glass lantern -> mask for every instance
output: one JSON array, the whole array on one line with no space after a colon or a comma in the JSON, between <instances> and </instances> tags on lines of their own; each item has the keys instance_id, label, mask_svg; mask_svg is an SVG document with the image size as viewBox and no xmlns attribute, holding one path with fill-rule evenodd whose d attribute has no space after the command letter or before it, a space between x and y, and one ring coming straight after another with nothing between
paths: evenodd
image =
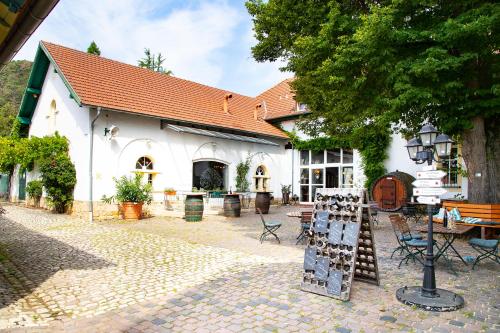
<instances>
[{"instance_id":1,"label":"glass lantern","mask_svg":"<svg viewBox=\"0 0 500 333\"><path fill-rule=\"evenodd\" d=\"M437 136L438 132L434 126L430 124L425 124L421 129L419 133L418 133L423 146L424 147L429 148L427 147L432 147Z\"/></svg>"},{"instance_id":2,"label":"glass lantern","mask_svg":"<svg viewBox=\"0 0 500 333\"><path fill-rule=\"evenodd\" d=\"M417 156L418 152L422 151L423 149L422 143L419 138L414 137L408 141L406 146L408 151L409 156L411 160L416 161L418 160Z\"/></svg>"},{"instance_id":3,"label":"glass lantern","mask_svg":"<svg viewBox=\"0 0 500 333\"><path fill-rule=\"evenodd\" d=\"M444 159L448 158L451 154L451 149L454 142L450 139L448 135L444 134L439 134L436 138L434 142L435 150L438 157Z\"/></svg>"}]
</instances>

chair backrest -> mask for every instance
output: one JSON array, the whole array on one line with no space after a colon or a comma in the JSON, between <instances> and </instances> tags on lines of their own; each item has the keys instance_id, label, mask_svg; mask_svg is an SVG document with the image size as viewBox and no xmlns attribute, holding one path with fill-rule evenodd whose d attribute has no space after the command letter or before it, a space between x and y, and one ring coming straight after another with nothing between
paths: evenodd
<instances>
[{"instance_id":1,"label":"chair backrest","mask_svg":"<svg viewBox=\"0 0 500 333\"><path fill-rule=\"evenodd\" d=\"M407 235L411 236L411 232L409 227L406 221L398 214L390 214L389 217L391 223L395 232L396 232L403 236Z\"/></svg>"},{"instance_id":2,"label":"chair backrest","mask_svg":"<svg viewBox=\"0 0 500 333\"><path fill-rule=\"evenodd\" d=\"M266 223L264 217L260 208L256 208L256 209L259 214L261 218L262 224L265 225Z\"/></svg>"},{"instance_id":3,"label":"chair backrest","mask_svg":"<svg viewBox=\"0 0 500 333\"><path fill-rule=\"evenodd\" d=\"M312 211L302 211L301 214L301 223L303 224L307 224L311 223L312 217Z\"/></svg>"}]
</instances>

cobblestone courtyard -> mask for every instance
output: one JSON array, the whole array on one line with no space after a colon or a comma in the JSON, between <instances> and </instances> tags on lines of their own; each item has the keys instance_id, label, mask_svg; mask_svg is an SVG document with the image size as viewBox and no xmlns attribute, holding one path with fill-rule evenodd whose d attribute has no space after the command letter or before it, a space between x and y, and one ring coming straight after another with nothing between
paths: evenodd
<instances>
[{"instance_id":1,"label":"cobblestone courtyard","mask_svg":"<svg viewBox=\"0 0 500 333\"><path fill-rule=\"evenodd\" d=\"M462 294L466 301L465 309L449 313L429 313L402 305L394 297L396 289L405 285L420 285L422 277L421 267L413 264L397 269L400 257L389 259L396 242L387 220L374 228L381 280L380 287L354 281L350 302L342 302L300 291L303 246L294 244L299 228L298 220L285 215L290 208L273 208L268 218L281 220L284 224L278 233L283 243L268 241L261 245L258 240L262 227L257 215L247 211L240 219L228 219L218 216L208 216L200 223L187 223L177 218L156 218L133 222L101 222L93 224L66 216L8 205L6 215L0 218L0 329L17 332L63 331L80 332L167 332L171 331L194 332L384 332L388 331L477 332L500 332L500 266L485 261L474 272L455 261L460 270L458 278L451 274L439 262L436 273L438 286ZM460 240L457 247L465 254L473 254L465 241Z\"/></svg>"}]
</instances>

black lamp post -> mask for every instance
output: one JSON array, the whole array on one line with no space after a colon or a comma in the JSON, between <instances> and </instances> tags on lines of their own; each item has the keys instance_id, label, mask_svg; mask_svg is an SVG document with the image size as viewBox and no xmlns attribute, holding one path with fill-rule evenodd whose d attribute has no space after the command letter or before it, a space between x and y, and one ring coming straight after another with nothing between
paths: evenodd
<instances>
[{"instance_id":1,"label":"black lamp post","mask_svg":"<svg viewBox=\"0 0 500 333\"><path fill-rule=\"evenodd\" d=\"M418 286L410 287L404 287L397 290L396 295L397 299L405 304L415 306L430 311L454 311L464 306L464 300L461 296L449 291L436 288L434 264L433 241L433 205L427 205L428 219L427 249L425 258L424 269L424 276L422 288ZM418 164L426 163L430 166L436 160L434 156L436 154L438 158L447 159L450 155L453 142L446 134L438 134L438 131L430 124L425 124L419 132L419 137L410 139L406 146L408 151L409 157Z\"/></svg>"}]
</instances>

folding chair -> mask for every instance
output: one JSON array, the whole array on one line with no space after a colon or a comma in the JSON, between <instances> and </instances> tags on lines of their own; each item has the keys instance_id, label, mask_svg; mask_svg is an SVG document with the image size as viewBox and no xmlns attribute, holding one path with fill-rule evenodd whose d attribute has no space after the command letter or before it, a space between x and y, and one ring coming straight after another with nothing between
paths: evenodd
<instances>
[{"instance_id":1,"label":"folding chair","mask_svg":"<svg viewBox=\"0 0 500 333\"><path fill-rule=\"evenodd\" d=\"M405 246L403 243L405 241L418 240L422 240L422 236L417 234L418 235L413 235L410 230L408 224L402 219L400 215L396 214L391 214L389 217L392 225L394 234L395 234L398 245L392 253L390 258L392 259L394 254L398 251L400 251L400 255L404 254ZM401 223L401 228L399 227Z\"/></svg>"},{"instance_id":2,"label":"folding chair","mask_svg":"<svg viewBox=\"0 0 500 333\"><path fill-rule=\"evenodd\" d=\"M412 235L408 225L406 221L398 214L391 214L389 218L399 244L399 247L394 250L393 255L396 251L401 250L401 255L405 252L407 253L405 257L399 262L398 269L401 265L405 259L407 264L411 258L415 263L415 260L423 265L424 252L427 246L427 240L423 240L420 236Z\"/></svg>"},{"instance_id":3,"label":"folding chair","mask_svg":"<svg viewBox=\"0 0 500 333\"><path fill-rule=\"evenodd\" d=\"M305 211L301 212L301 221L300 219L301 226L301 230L299 236L298 234L296 245L303 240L306 239L306 233L310 228L311 221L312 217L312 211Z\"/></svg>"},{"instance_id":4,"label":"folding chair","mask_svg":"<svg viewBox=\"0 0 500 333\"><path fill-rule=\"evenodd\" d=\"M368 204L369 217L372 222L372 224L379 224L378 216L378 212L379 210L378 205L376 201L370 201Z\"/></svg>"},{"instance_id":5,"label":"folding chair","mask_svg":"<svg viewBox=\"0 0 500 333\"><path fill-rule=\"evenodd\" d=\"M263 232L261 236L260 237L260 242L262 243L265 238L269 235L273 235L280 244L280 240L276 233L274 232L280 228L282 223L278 221L265 221L264 217L260 209L261 208L258 208L256 209L260 216L262 221L263 227Z\"/></svg>"},{"instance_id":6,"label":"folding chair","mask_svg":"<svg viewBox=\"0 0 500 333\"><path fill-rule=\"evenodd\" d=\"M500 264L500 256L498 255L499 251L498 250L499 240L491 240L475 238L471 238L469 241L469 245L481 254L474 261L472 269L474 269L477 263L478 263L484 259L490 259L495 262Z\"/></svg>"}]
</instances>

